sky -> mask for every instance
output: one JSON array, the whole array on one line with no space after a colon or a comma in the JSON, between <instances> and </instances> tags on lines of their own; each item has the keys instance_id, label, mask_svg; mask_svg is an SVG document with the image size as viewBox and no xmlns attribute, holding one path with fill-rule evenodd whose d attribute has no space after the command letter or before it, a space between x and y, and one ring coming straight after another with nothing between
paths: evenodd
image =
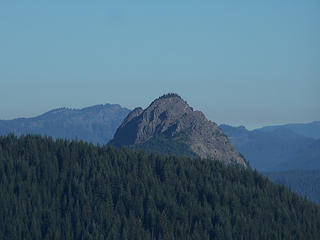
<instances>
[{"instance_id":1,"label":"sky","mask_svg":"<svg viewBox=\"0 0 320 240\"><path fill-rule=\"evenodd\" d=\"M250 129L268 125L309 122L320 119L320 0L219 1L58 1L28 1L2 0L0 4L0 119L6 120L21 117L33 117L58 107L81 108L97 104L113 103L132 109L138 106L145 108L156 98L166 93L176 92L195 109L203 111L207 118L220 124L243 125Z\"/></svg>"}]
</instances>

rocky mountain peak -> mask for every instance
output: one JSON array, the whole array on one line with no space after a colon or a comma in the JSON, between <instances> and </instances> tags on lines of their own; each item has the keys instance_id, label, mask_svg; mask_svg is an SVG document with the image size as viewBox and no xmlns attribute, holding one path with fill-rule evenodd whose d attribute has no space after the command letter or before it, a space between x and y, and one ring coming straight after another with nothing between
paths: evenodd
<instances>
[{"instance_id":1,"label":"rocky mountain peak","mask_svg":"<svg viewBox=\"0 0 320 240\"><path fill-rule=\"evenodd\" d=\"M179 95L175 94L166 94L153 101L147 109L146 113L153 114L155 114L161 112L161 113L165 112L167 117L170 118L178 118L184 114L189 113L193 111L191 107L187 104L187 102L182 99Z\"/></svg>"},{"instance_id":2,"label":"rocky mountain peak","mask_svg":"<svg viewBox=\"0 0 320 240\"><path fill-rule=\"evenodd\" d=\"M206 119L205 115L199 111L194 111L178 94L166 94L153 101L145 110L138 108L134 109L126 118L116 132L113 139L110 143L116 146L132 146L140 148L145 148L143 146L154 147L158 144L157 148L161 151L165 148L167 153L177 153L175 148L186 148L188 153L192 152L195 155L204 158L218 159L227 163L236 163L245 165L245 162L238 152L233 147L229 141L216 124ZM173 146L159 147L159 144L168 144Z\"/></svg>"}]
</instances>

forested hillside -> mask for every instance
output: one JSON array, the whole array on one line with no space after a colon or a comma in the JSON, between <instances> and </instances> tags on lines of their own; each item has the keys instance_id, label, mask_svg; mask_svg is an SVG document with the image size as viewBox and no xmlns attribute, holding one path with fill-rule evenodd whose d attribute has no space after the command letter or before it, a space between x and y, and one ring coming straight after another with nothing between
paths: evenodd
<instances>
[{"instance_id":1,"label":"forested hillside","mask_svg":"<svg viewBox=\"0 0 320 240\"><path fill-rule=\"evenodd\" d=\"M252 169L231 165L227 166L218 161L172 156L148 155L143 152L136 152L126 149L117 149L107 146L99 147L83 142L59 140L37 136L23 136L19 138L9 135L0 139L0 239L320 239L320 207L300 197L283 186L277 186Z\"/></svg>"}]
</instances>

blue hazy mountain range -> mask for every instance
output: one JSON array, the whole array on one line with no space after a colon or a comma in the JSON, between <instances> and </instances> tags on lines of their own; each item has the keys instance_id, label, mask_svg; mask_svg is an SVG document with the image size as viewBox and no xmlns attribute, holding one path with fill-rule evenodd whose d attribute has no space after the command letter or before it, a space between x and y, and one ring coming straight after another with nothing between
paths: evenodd
<instances>
[{"instance_id":1,"label":"blue hazy mountain range","mask_svg":"<svg viewBox=\"0 0 320 240\"><path fill-rule=\"evenodd\" d=\"M320 203L319 192L316 187L319 186L320 172L311 170L320 169L320 121L304 124L291 124L275 126L269 126L250 131L243 126L237 127L233 127L225 124L219 126L235 147L245 158L253 168L263 172L274 182L283 184L289 187L294 191L316 202ZM31 118L22 118L10 120L0 120L0 135L6 135L11 132L17 135L26 134L30 133L51 136L55 138L77 139L94 143L105 144L109 142L125 117L129 114L130 110L119 105L115 104L106 104L93 106L81 109L75 109L61 108L49 111L39 116Z\"/></svg>"},{"instance_id":2,"label":"blue hazy mountain range","mask_svg":"<svg viewBox=\"0 0 320 240\"><path fill-rule=\"evenodd\" d=\"M290 130L294 132L303 136L310 137L316 139L320 139L320 121L314 121L314 122L302 124L288 124L282 125L268 126L257 129L257 130L266 132L270 132L275 130L276 129L281 128L285 128Z\"/></svg>"},{"instance_id":3,"label":"blue hazy mountain range","mask_svg":"<svg viewBox=\"0 0 320 240\"><path fill-rule=\"evenodd\" d=\"M122 107L116 104L106 104L104 105L97 105L81 109L75 109L63 108L55 109L33 118L21 118L10 120L0 120L0 135L5 135L9 133L13 133L16 135L27 134L31 133L49 136L56 138L75 139L82 140L94 143L105 144L112 138L116 130L120 125L122 121L131 110Z\"/></svg>"},{"instance_id":4,"label":"blue hazy mountain range","mask_svg":"<svg viewBox=\"0 0 320 240\"><path fill-rule=\"evenodd\" d=\"M235 127L224 125L219 126L228 137L238 151L242 154L252 167L258 169L271 180L276 183L285 185L298 194L320 204L320 146L319 131L320 121L316 122L301 124L290 124L264 127L250 131L243 126Z\"/></svg>"},{"instance_id":5,"label":"blue hazy mountain range","mask_svg":"<svg viewBox=\"0 0 320 240\"><path fill-rule=\"evenodd\" d=\"M288 187L293 191L301 195L306 197L310 200L320 204L320 170L293 170L289 171L266 172L261 173L268 177L272 181L278 184L284 185Z\"/></svg>"},{"instance_id":6,"label":"blue hazy mountain range","mask_svg":"<svg viewBox=\"0 0 320 240\"><path fill-rule=\"evenodd\" d=\"M234 127L223 124L219 126L235 147L245 158L253 168L263 171L302 170L307 170L320 169L320 120L315 122L303 124L290 124L275 126L270 126L257 129L251 131L242 126L238 127ZM80 109L61 108L52 110L36 117L30 118L21 118L10 120L0 120L0 135L4 135L11 133L18 135L31 133L36 134L51 136L55 138L78 139L94 143L105 144L111 139L123 120L128 114L131 111L116 104L106 104L104 105L97 105Z\"/></svg>"},{"instance_id":7,"label":"blue hazy mountain range","mask_svg":"<svg viewBox=\"0 0 320 240\"><path fill-rule=\"evenodd\" d=\"M251 132L242 126L238 127L234 127L224 124L219 126L228 137L237 150L242 154L252 167L262 171L302 170L309 170L320 169L320 139L316 139L320 137L320 135L316 134L320 126L319 122L311 122L313 123L301 124L291 124L279 126L271 126L253 130Z\"/></svg>"}]
</instances>

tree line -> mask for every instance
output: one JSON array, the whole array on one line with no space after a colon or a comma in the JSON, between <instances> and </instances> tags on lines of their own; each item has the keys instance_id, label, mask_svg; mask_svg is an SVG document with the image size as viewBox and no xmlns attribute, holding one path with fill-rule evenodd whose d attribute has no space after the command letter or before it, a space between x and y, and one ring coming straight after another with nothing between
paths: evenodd
<instances>
[{"instance_id":1,"label":"tree line","mask_svg":"<svg viewBox=\"0 0 320 240\"><path fill-rule=\"evenodd\" d=\"M0 239L320 239L320 207L302 198L285 187L274 184L257 172L249 168L245 169L237 166L227 166L218 161L169 155L148 154L142 151L135 151L124 148L117 149L110 146L98 146L80 141L71 141L31 135L17 137L9 135L0 138Z\"/></svg>"}]
</instances>

